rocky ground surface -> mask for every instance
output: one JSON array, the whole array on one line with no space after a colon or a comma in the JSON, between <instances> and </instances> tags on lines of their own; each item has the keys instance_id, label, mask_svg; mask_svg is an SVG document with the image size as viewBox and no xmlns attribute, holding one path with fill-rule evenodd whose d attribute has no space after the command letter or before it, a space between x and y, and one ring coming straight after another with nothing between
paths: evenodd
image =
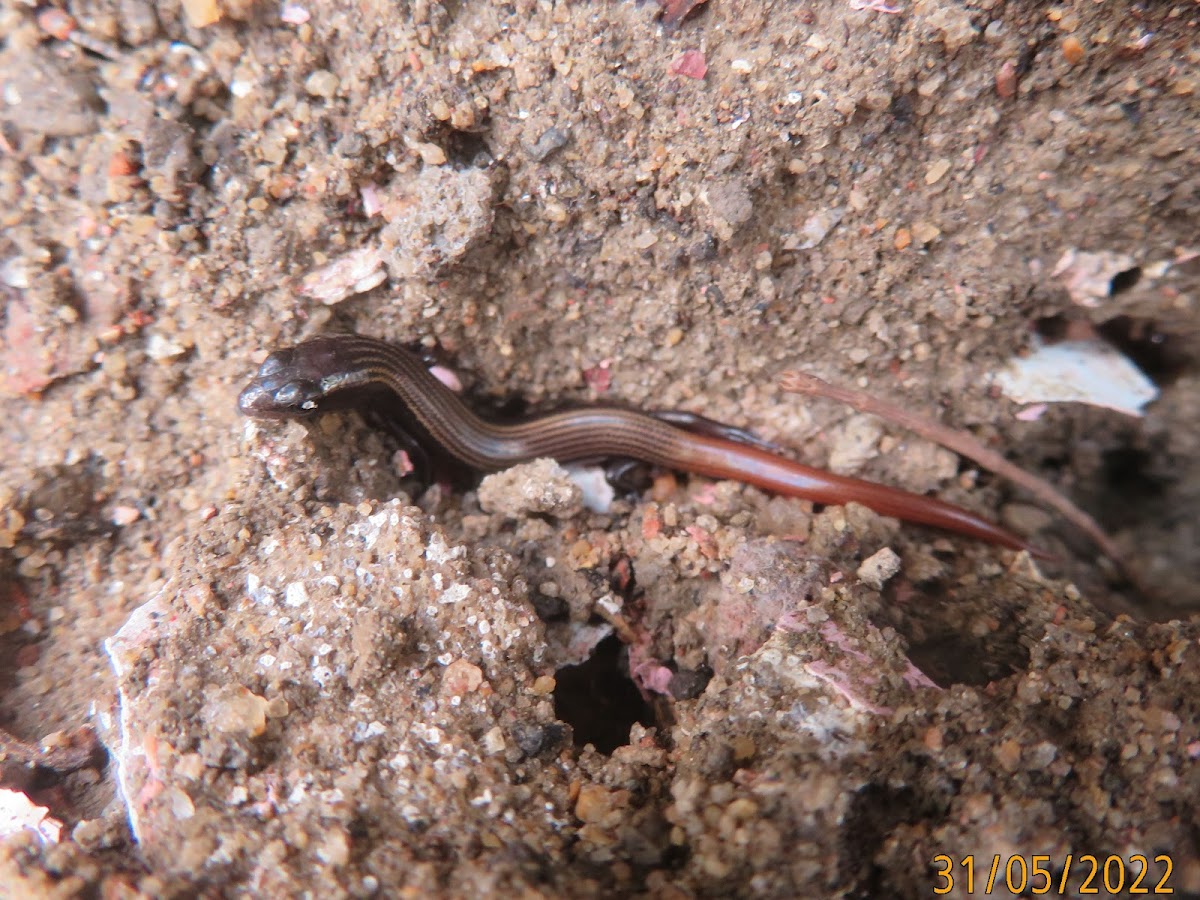
<instances>
[{"instance_id":1,"label":"rocky ground surface","mask_svg":"<svg viewBox=\"0 0 1200 900\"><path fill-rule=\"evenodd\" d=\"M1008 885L1080 893L1094 855L1111 882L1200 896L1200 552L1200 431L1197 294L1200 277L1200 9L1192 2L895 2L442 3L91 0L60 9L13 3L0 10L0 697L0 881L13 896L929 896L934 889L981 890L994 857ZM246 422L234 409L238 391L270 348L337 329L442 348L475 407L509 414L583 401L685 409L751 429L810 463L936 495L1003 521L1058 557L1049 562L882 518L858 506L818 508L737 484L657 472L645 490L605 499L594 474L540 461L468 485L414 482L396 440L354 413L301 424ZM1107 527L1146 587L1132 590L1070 526L988 472L882 420L778 390L791 367L933 414L1051 481ZM1136 367L1142 399L1124 414L1089 402L1017 404L996 375L1044 346L1103 343Z\"/></svg>"}]
</instances>

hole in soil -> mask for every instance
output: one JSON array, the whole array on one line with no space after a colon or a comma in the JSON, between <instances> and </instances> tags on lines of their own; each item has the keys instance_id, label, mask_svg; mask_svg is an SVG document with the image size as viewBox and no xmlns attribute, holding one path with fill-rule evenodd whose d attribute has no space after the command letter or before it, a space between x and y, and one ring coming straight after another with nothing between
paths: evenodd
<instances>
[{"instance_id":1,"label":"hole in soil","mask_svg":"<svg viewBox=\"0 0 1200 900\"><path fill-rule=\"evenodd\" d=\"M872 861L887 845L888 838L900 824L910 824L927 819L937 820L944 816L949 803L944 795L926 790L920 793L910 787L893 788L889 785L870 783L859 790L852 800L841 834L847 835L844 841L845 852L842 859ZM885 871L879 865L868 864L853 872L848 865L842 875L851 879L852 888L848 893L853 896L886 896L888 884Z\"/></svg>"},{"instance_id":2,"label":"hole in soil","mask_svg":"<svg viewBox=\"0 0 1200 900\"><path fill-rule=\"evenodd\" d=\"M977 639L959 632L949 632L932 635L910 645L908 655L914 665L942 687L958 684L982 686L1028 668L1029 662L1028 653L1019 646L1020 635L1015 619L1011 617L1011 627L1005 627L985 640Z\"/></svg>"},{"instance_id":3,"label":"hole in soil","mask_svg":"<svg viewBox=\"0 0 1200 900\"><path fill-rule=\"evenodd\" d=\"M1033 324L1034 330L1044 341L1051 344L1069 340L1087 340L1099 338L1127 357L1153 381L1160 386L1169 384L1181 375L1194 361L1186 348L1184 340L1161 329L1156 322L1122 315L1094 325L1085 320L1057 314L1036 319ZM1120 279L1119 275L1114 278L1114 285Z\"/></svg>"},{"instance_id":4,"label":"hole in soil","mask_svg":"<svg viewBox=\"0 0 1200 900\"><path fill-rule=\"evenodd\" d=\"M1136 285L1140 279L1142 273L1140 267L1135 267L1116 273L1110 281L1109 290L1109 295L1114 296L1130 289Z\"/></svg>"},{"instance_id":5,"label":"hole in soil","mask_svg":"<svg viewBox=\"0 0 1200 900\"><path fill-rule=\"evenodd\" d=\"M1043 317L1034 321L1033 326L1035 333L1048 342L1055 343L1062 341L1067 338L1070 321L1064 315L1057 315Z\"/></svg>"},{"instance_id":6,"label":"hole in soil","mask_svg":"<svg viewBox=\"0 0 1200 900\"><path fill-rule=\"evenodd\" d=\"M453 129L449 129L439 143L453 165L459 168L480 167L486 166L493 157L482 133Z\"/></svg>"},{"instance_id":7,"label":"hole in soil","mask_svg":"<svg viewBox=\"0 0 1200 900\"><path fill-rule=\"evenodd\" d=\"M1156 323L1122 315L1109 320L1097 326L1097 332L1107 341L1128 357L1152 380L1160 386L1170 383L1183 372L1191 361L1181 339L1159 329Z\"/></svg>"},{"instance_id":8,"label":"hole in soil","mask_svg":"<svg viewBox=\"0 0 1200 900\"><path fill-rule=\"evenodd\" d=\"M588 660L578 665L565 666L557 670L554 697L556 717L572 726L575 745L579 747L590 743L601 753L610 754L618 747L628 743L630 727L636 722L648 727L654 724L654 715L629 676L622 645L616 636L610 636L599 643Z\"/></svg>"},{"instance_id":9,"label":"hole in soil","mask_svg":"<svg viewBox=\"0 0 1200 900\"><path fill-rule=\"evenodd\" d=\"M1022 623L1011 603L997 596L990 612L997 627L984 636L975 636L966 622L944 620L944 609L949 599L950 587L941 581L924 582L919 592L910 594L904 589L910 599L904 603L891 603L888 612L878 624L892 627L909 641L907 655L915 666L943 688L958 684L981 686L1029 669L1030 654L1022 639ZM893 601L899 598L902 584L885 588L885 596Z\"/></svg>"},{"instance_id":10,"label":"hole in soil","mask_svg":"<svg viewBox=\"0 0 1200 900\"><path fill-rule=\"evenodd\" d=\"M1167 487L1161 480L1149 471L1152 464L1152 457L1148 452L1131 446L1122 446L1106 450L1103 455L1105 479L1113 492L1120 497L1122 507L1128 512L1127 503L1133 505L1160 498L1165 494Z\"/></svg>"}]
</instances>

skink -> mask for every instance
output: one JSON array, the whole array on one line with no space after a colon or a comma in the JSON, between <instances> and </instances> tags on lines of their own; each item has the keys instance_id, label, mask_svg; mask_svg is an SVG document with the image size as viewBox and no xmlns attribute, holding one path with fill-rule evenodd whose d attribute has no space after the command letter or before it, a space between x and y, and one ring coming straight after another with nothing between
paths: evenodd
<instances>
[{"instance_id":1,"label":"skink","mask_svg":"<svg viewBox=\"0 0 1200 900\"><path fill-rule=\"evenodd\" d=\"M478 416L428 370L424 361L412 352L380 340L358 335L329 335L270 353L237 402L242 413L258 419L302 418L335 409L358 408L392 411L430 449L439 448L474 470L490 472L545 456L562 462L622 458L720 479L738 480L780 494L831 506L857 502L880 514L956 532L1040 556L1045 554L983 517L938 499L809 467L757 446L690 430L637 411L614 407L589 407L538 416L514 423L491 422Z\"/></svg>"}]
</instances>

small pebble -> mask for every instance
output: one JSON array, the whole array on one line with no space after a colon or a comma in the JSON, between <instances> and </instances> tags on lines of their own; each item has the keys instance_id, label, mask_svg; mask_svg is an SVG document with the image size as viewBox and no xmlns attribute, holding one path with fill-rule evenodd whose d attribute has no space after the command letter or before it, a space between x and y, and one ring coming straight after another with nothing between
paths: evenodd
<instances>
[{"instance_id":1,"label":"small pebble","mask_svg":"<svg viewBox=\"0 0 1200 900\"><path fill-rule=\"evenodd\" d=\"M304 85L306 90L310 95L327 99L333 96L338 89L340 83L337 76L326 70L317 70L307 77Z\"/></svg>"},{"instance_id":2,"label":"small pebble","mask_svg":"<svg viewBox=\"0 0 1200 900\"><path fill-rule=\"evenodd\" d=\"M942 729L936 726L931 726L925 733L923 737L923 744L930 750L936 753L941 751L944 747L944 733Z\"/></svg>"},{"instance_id":3,"label":"small pebble","mask_svg":"<svg viewBox=\"0 0 1200 900\"><path fill-rule=\"evenodd\" d=\"M918 222L913 225L912 230L913 237L921 244L926 245L932 242L941 234L940 229L928 222Z\"/></svg>"},{"instance_id":4,"label":"small pebble","mask_svg":"<svg viewBox=\"0 0 1200 900\"><path fill-rule=\"evenodd\" d=\"M137 521L140 517L140 512L136 507L122 505L114 507L112 512L111 519L112 523L119 527L127 526Z\"/></svg>"},{"instance_id":5,"label":"small pebble","mask_svg":"<svg viewBox=\"0 0 1200 900\"><path fill-rule=\"evenodd\" d=\"M483 682L483 673L481 669L465 659L458 659L447 666L443 674L443 692L452 696L462 696L478 689Z\"/></svg>"},{"instance_id":6,"label":"small pebble","mask_svg":"<svg viewBox=\"0 0 1200 900\"><path fill-rule=\"evenodd\" d=\"M266 731L268 701L240 685L235 685L222 690L205 705L203 716L205 721L217 732L227 734L245 734L251 737L258 737Z\"/></svg>"},{"instance_id":7,"label":"small pebble","mask_svg":"<svg viewBox=\"0 0 1200 900\"><path fill-rule=\"evenodd\" d=\"M1062 51L1067 62L1073 66L1078 64L1084 60L1086 52L1081 42L1074 35L1069 35L1062 41Z\"/></svg>"},{"instance_id":8,"label":"small pebble","mask_svg":"<svg viewBox=\"0 0 1200 900\"><path fill-rule=\"evenodd\" d=\"M436 144L425 142L411 142L409 147L416 151L426 165L437 166L444 165L447 161L447 157L444 150Z\"/></svg>"},{"instance_id":9,"label":"small pebble","mask_svg":"<svg viewBox=\"0 0 1200 900\"><path fill-rule=\"evenodd\" d=\"M996 92L1002 99L1008 99L1016 95L1018 84L1015 60L1006 60L997 71L995 78Z\"/></svg>"},{"instance_id":10,"label":"small pebble","mask_svg":"<svg viewBox=\"0 0 1200 900\"><path fill-rule=\"evenodd\" d=\"M732 749L734 761L738 763L744 763L754 758L758 751L758 749L753 739L745 735L739 735L733 739L731 750Z\"/></svg>"},{"instance_id":11,"label":"small pebble","mask_svg":"<svg viewBox=\"0 0 1200 900\"><path fill-rule=\"evenodd\" d=\"M884 547L864 561L859 567L856 573L860 580L876 590L881 590L885 583L899 572L901 567L901 558L889 547Z\"/></svg>"},{"instance_id":12,"label":"small pebble","mask_svg":"<svg viewBox=\"0 0 1200 900\"><path fill-rule=\"evenodd\" d=\"M310 14L307 9L299 5L287 3L283 6L280 13L280 20L288 24L301 25L310 20Z\"/></svg>"},{"instance_id":13,"label":"small pebble","mask_svg":"<svg viewBox=\"0 0 1200 900\"><path fill-rule=\"evenodd\" d=\"M202 28L215 23L221 19L221 10L215 0L183 0L182 4L188 21L193 27Z\"/></svg>"},{"instance_id":14,"label":"small pebble","mask_svg":"<svg viewBox=\"0 0 1200 900\"><path fill-rule=\"evenodd\" d=\"M67 40L77 26L76 20L63 11L52 7L44 10L37 15L36 20L39 27L53 37L59 40Z\"/></svg>"},{"instance_id":15,"label":"small pebble","mask_svg":"<svg viewBox=\"0 0 1200 900\"><path fill-rule=\"evenodd\" d=\"M686 50L669 65L668 72L673 75L680 75L701 81L706 75L707 67L704 55L698 50Z\"/></svg>"},{"instance_id":16,"label":"small pebble","mask_svg":"<svg viewBox=\"0 0 1200 900\"><path fill-rule=\"evenodd\" d=\"M993 751L995 757L1001 768L1008 772L1015 771L1020 762L1021 754L1021 746L1015 739L1009 739L996 746Z\"/></svg>"},{"instance_id":17,"label":"small pebble","mask_svg":"<svg viewBox=\"0 0 1200 900\"><path fill-rule=\"evenodd\" d=\"M533 146L529 148L531 156L536 160L540 162L545 160L556 151L562 148L569 141L570 131L552 127L541 134Z\"/></svg>"},{"instance_id":18,"label":"small pebble","mask_svg":"<svg viewBox=\"0 0 1200 900\"><path fill-rule=\"evenodd\" d=\"M927 185L933 185L942 179L949 171L951 167L951 163L949 159L942 158L937 160L931 165L926 174L924 180Z\"/></svg>"},{"instance_id":19,"label":"small pebble","mask_svg":"<svg viewBox=\"0 0 1200 900\"><path fill-rule=\"evenodd\" d=\"M589 784L581 788L575 807L575 814L583 823L598 824L604 823L622 804L620 803L622 791L610 791L601 785Z\"/></svg>"}]
</instances>

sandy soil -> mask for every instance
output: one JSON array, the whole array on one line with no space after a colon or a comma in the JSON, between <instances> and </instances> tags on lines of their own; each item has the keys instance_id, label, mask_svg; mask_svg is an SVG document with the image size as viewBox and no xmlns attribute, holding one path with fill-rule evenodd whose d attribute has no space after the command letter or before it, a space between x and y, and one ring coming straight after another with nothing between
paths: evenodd
<instances>
[{"instance_id":1,"label":"sandy soil","mask_svg":"<svg viewBox=\"0 0 1200 900\"><path fill-rule=\"evenodd\" d=\"M706 2L672 25L656 3L387 3L95 0L69 7L73 24L17 2L0 10L0 449L0 670L3 786L28 793L64 826L57 844L26 830L0 843L0 878L16 896L727 895L927 896L964 865L1042 856L1055 886L1078 892L1091 853L1169 887L1200 895L1200 616L1200 410L1196 359L1200 186L1200 9L1192 2ZM354 414L270 427L238 417L237 392L270 348L339 328L443 348L478 408L510 412L592 400L691 410L753 430L814 464L936 495L1003 520L1061 557L1052 564L842 507L826 508L669 472L596 513L568 475L549 463L521 467L481 486L420 485L405 477L394 439ZM1103 522L1151 587L1147 595L1120 584L1081 536L988 473L877 419L781 393L777 376L795 367L937 415L1045 477ZM1034 336L1104 336L1138 363L1161 392L1140 419L1077 403L1021 418L990 377ZM1097 255L1097 275L1082 289L1069 253Z\"/></svg>"}]
</instances>

